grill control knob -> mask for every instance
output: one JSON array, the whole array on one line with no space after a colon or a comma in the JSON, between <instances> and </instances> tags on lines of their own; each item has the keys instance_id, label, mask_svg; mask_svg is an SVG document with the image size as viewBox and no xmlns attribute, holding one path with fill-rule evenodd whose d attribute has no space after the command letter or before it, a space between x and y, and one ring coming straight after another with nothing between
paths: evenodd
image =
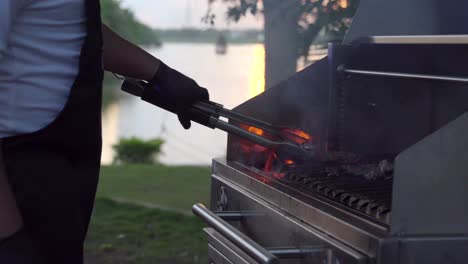
<instances>
[{"instance_id":1,"label":"grill control knob","mask_svg":"<svg viewBox=\"0 0 468 264\"><path fill-rule=\"evenodd\" d=\"M226 190L224 186L221 186L219 194L219 198L217 202L217 210L220 211L224 211L227 209L228 203L228 198L226 192Z\"/></svg>"}]
</instances>

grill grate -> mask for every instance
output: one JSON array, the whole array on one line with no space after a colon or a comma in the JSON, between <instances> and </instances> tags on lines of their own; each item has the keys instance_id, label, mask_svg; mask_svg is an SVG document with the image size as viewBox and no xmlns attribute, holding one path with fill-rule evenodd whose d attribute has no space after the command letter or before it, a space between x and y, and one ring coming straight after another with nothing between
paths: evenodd
<instances>
[{"instance_id":1,"label":"grill grate","mask_svg":"<svg viewBox=\"0 0 468 264\"><path fill-rule=\"evenodd\" d=\"M288 167L285 171L285 176L280 180L285 183L301 189L303 191L324 197L332 200L352 209L357 210L382 222L389 223L391 212L391 196L393 179L389 170L380 177L370 179L366 177L366 173L360 174L352 174L345 170L327 167L323 164L314 164L305 166L296 165ZM380 164L374 164L376 168ZM334 174L329 172L334 170Z\"/></svg>"}]
</instances>

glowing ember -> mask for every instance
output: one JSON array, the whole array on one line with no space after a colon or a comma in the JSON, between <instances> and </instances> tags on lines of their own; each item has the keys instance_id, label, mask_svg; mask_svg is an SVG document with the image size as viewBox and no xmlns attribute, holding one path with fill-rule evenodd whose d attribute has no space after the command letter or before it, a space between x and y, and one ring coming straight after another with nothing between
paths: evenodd
<instances>
[{"instance_id":1,"label":"glowing ember","mask_svg":"<svg viewBox=\"0 0 468 264\"><path fill-rule=\"evenodd\" d=\"M271 172L273 169L273 164L274 162L277 158L276 153L272 150L271 149L268 153L267 159L265 163L264 170L266 172Z\"/></svg>"},{"instance_id":2,"label":"glowing ember","mask_svg":"<svg viewBox=\"0 0 468 264\"><path fill-rule=\"evenodd\" d=\"M260 136L263 136L264 134L264 130L262 129L251 126L249 126L247 130L250 132Z\"/></svg>"},{"instance_id":3,"label":"glowing ember","mask_svg":"<svg viewBox=\"0 0 468 264\"><path fill-rule=\"evenodd\" d=\"M311 135L304 131L299 129L283 129L284 135L284 136L298 144L303 144L307 142L312 142L313 139Z\"/></svg>"},{"instance_id":4,"label":"glowing ember","mask_svg":"<svg viewBox=\"0 0 468 264\"><path fill-rule=\"evenodd\" d=\"M274 178L279 179L284 178L286 174L284 171L285 167L295 165L299 162L290 157L283 157L279 158L275 149L270 149L247 140L241 139L241 152L248 157L246 160L250 160L257 168L261 168L265 173ZM256 135L264 137L268 139L281 141L280 140L288 141L300 145L311 143L313 139L310 134L302 130L298 129L282 128L276 133L252 126L244 125L239 125L245 130Z\"/></svg>"},{"instance_id":5,"label":"glowing ember","mask_svg":"<svg viewBox=\"0 0 468 264\"><path fill-rule=\"evenodd\" d=\"M301 130L294 130L291 132L302 138L307 140L307 141L311 140L311 135L310 135L307 133Z\"/></svg>"},{"instance_id":6,"label":"glowing ember","mask_svg":"<svg viewBox=\"0 0 468 264\"><path fill-rule=\"evenodd\" d=\"M245 143L241 144L241 148L243 152L248 153L261 153L266 151L269 150L265 147L251 143L247 141Z\"/></svg>"},{"instance_id":7,"label":"glowing ember","mask_svg":"<svg viewBox=\"0 0 468 264\"><path fill-rule=\"evenodd\" d=\"M312 138L312 136L306 132L302 130L296 129L285 129L286 132L297 136L307 141L310 141Z\"/></svg>"}]
</instances>

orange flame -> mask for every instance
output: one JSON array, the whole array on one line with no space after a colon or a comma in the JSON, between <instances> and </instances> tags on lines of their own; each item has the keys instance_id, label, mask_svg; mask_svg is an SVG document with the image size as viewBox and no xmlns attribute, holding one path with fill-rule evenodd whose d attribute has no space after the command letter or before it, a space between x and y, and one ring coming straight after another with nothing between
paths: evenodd
<instances>
[{"instance_id":1,"label":"orange flame","mask_svg":"<svg viewBox=\"0 0 468 264\"><path fill-rule=\"evenodd\" d=\"M298 136L299 137L304 139L308 141L312 139L311 135L304 131L297 129L290 129L289 132Z\"/></svg>"},{"instance_id":2,"label":"orange flame","mask_svg":"<svg viewBox=\"0 0 468 264\"><path fill-rule=\"evenodd\" d=\"M263 160L265 162L257 163L258 164L263 164L261 169L273 178L280 179L285 177L286 173L282 171L283 166L291 166L297 164L296 161L290 158L286 157L286 159L280 158L278 156L275 149L272 149L262 146L256 144L247 140L241 140L241 149L244 154L256 155L255 156L257 161ZM282 128L280 131L281 135L270 134L269 132L257 127L240 124L240 127L249 132L259 136L276 139L275 137L282 139L287 139L296 143L297 144L304 144L312 142L313 138L310 134L300 129Z\"/></svg>"},{"instance_id":3,"label":"orange flame","mask_svg":"<svg viewBox=\"0 0 468 264\"><path fill-rule=\"evenodd\" d=\"M263 136L264 134L264 130L262 129L251 126L250 126L246 129L250 132L255 134L259 136Z\"/></svg>"},{"instance_id":4,"label":"orange flame","mask_svg":"<svg viewBox=\"0 0 468 264\"><path fill-rule=\"evenodd\" d=\"M311 135L304 131L299 129L284 129L285 135L287 138L293 141L298 144L303 144L307 142L311 142L313 139Z\"/></svg>"}]
</instances>

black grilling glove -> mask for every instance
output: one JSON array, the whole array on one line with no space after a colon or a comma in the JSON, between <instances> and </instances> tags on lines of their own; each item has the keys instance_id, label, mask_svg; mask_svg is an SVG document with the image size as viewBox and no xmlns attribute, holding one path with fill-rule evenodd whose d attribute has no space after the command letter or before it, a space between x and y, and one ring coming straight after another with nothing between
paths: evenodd
<instances>
[{"instance_id":1,"label":"black grilling glove","mask_svg":"<svg viewBox=\"0 0 468 264\"><path fill-rule=\"evenodd\" d=\"M180 122L185 129L189 129L191 127L191 123L187 113L188 109L197 101L209 101L209 94L207 89L201 87L192 79L173 69L161 62L158 70L153 78L148 85L152 92L156 92L161 99L161 101L164 101L165 109L177 114Z\"/></svg>"}]
</instances>

